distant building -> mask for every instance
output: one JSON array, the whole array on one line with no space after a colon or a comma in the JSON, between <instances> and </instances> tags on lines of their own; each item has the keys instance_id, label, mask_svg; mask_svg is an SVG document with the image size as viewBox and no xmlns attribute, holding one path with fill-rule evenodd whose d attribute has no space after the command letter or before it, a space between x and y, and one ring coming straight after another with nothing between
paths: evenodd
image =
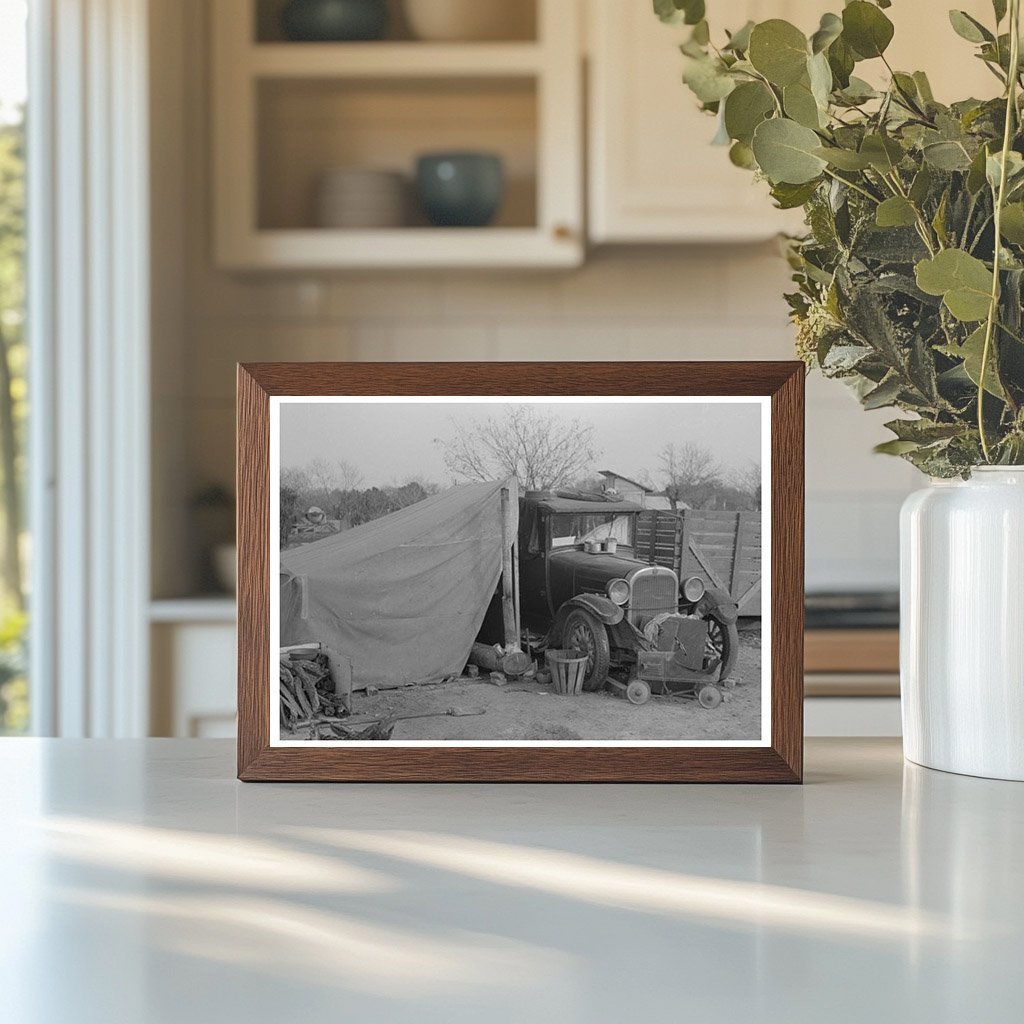
<instances>
[{"instance_id":1,"label":"distant building","mask_svg":"<svg viewBox=\"0 0 1024 1024\"><path fill-rule=\"evenodd\" d=\"M653 488L627 477L609 470L603 470L598 473L605 480L605 490L614 490L624 499L635 503L649 509L662 510L671 510L671 502L664 494L656 492ZM690 507L682 502L678 502L678 508L683 509Z\"/></svg>"}]
</instances>

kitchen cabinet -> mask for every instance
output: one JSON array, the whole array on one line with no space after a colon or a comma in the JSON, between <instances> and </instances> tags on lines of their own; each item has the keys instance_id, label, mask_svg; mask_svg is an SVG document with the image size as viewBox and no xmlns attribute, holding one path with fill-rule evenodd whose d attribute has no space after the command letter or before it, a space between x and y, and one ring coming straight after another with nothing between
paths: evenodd
<instances>
[{"instance_id":1,"label":"kitchen cabinet","mask_svg":"<svg viewBox=\"0 0 1024 1024\"><path fill-rule=\"evenodd\" d=\"M514 0L535 12L533 38L483 42L422 42L403 34L373 42L295 42L282 39L277 26L277 0L218 0L212 7L212 115L214 251L218 267L234 270L369 267L534 267L579 265L583 257L582 67L578 4L564 0ZM325 174L339 168L399 172L410 186L417 158L422 152L489 151L502 157L506 180L505 197L494 224L483 228L431 227L408 196L402 226L345 228L323 227L316 214L314 197Z\"/></svg>"},{"instance_id":2,"label":"kitchen cabinet","mask_svg":"<svg viewBox=\"0 0 1024 1024\"><path fill-rule=\"evenodd\" d=\"M715 120L700 112L689 90L681 82L683 60L677 46L687 37L688 27L661 25L646 0L588 0L588 138L589 232L592 243L754 241L803 227L800 211L776 211L767 194L767 186L730 163L726 148L709 145L716 128ZM886 11L895 24L896 34L888 56L894 67L928 71L937 99L946 100L993 95L998 84L973 56L971 45L953 34L945 9L925 0L901 0ZM708 16L716 36L751 19L786 18L809 34L816 28L822 12L843 7L823 0L708 0ZM958 5L987 23L993 19L989 0L971 0ZM880 61L859 64L858 75L878 81L887 74Z\"/></svg>"}]
</instances>

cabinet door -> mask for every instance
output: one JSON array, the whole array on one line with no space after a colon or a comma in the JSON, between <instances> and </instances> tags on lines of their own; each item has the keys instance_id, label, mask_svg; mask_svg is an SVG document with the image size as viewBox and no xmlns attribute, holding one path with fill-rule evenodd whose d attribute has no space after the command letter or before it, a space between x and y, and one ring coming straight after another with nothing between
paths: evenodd
<instances>
[{"instance_id":1,"label":"cabinet door","mask_svg":"<svg viewBox=\"0 0 1024 1024\"><path fill-rule=\"evenodd\" d=\"M649 0L587 0L590 30L589 231L593 242L701 242L766 238L780 231L800 231L803 221L798 211L777 212L767 196L767 187L729 162L726 148L709 145L717 127L713 118L700 113L692 95L680 81L684 62L677 47L689 31L685 26L663 26L653 14ZM999 85L973 56L973 46L956 36L949 25L946 7L929 0L901 0L886 12L896 24L896 34L889 56L895 67L928 71L937 97L943 101L996 94ZM785 18L811 34L824 10L841 11L843 3L824 0L709 0L708 13L714 37L720 38L723 28L738 29L747 19ZM969 0L956 4L989 24L993 15L989 0ZM880 61L861 64L857 73L877 83L888 76Z\"/></svg>"},{"instance_id":2,"label":"cabinet door","mask_svg":"<svg viewBox=\"0 0 1024 1024\"><path fill-rule=\"evenodd\" d=\"M801 216L774 210L764 183L754 183L751 174L730 164L727 148L709 144L716 131L715 120L699 111L695 99L680 79L685 62L678 48L690 29L659 23L648 0L590 0L589 231L593 242L706 242L768 238L781 231L799 230ZM797 18L796 3L773 0L731 0L727 3L709 3L709 16L716 38L725 27L736 29L748 20L777 16L797 19L802 28L807 18ZM821 2L802 0L803 6L822 10Z\"/></svg>"}]
</instances>

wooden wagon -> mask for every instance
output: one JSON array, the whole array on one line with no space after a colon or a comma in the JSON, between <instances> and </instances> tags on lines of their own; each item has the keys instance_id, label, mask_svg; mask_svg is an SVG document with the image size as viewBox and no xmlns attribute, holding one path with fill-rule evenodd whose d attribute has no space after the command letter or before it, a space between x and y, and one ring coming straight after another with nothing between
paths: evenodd
<instances>
[{"instance_id":1,"label":"wooden wagon","mask_svg":"<svg viewBox=\"0 0 1024 1024\"><path fill-rule=\"evenodd\" d=\"M700 575L708 585L726 590L738 604L740 616L761 616L761 513L752 511L687 510L676 511L648 510L640 514L637 528L636 557L674 569L681 578Z\"/></svg>"}]
</instances>

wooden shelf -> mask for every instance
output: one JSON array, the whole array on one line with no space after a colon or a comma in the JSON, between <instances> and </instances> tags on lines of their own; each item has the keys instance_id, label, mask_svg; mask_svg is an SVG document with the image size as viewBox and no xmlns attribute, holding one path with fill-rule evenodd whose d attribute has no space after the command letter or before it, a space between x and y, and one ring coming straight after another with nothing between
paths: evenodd
<instances>
[{"instance_id":1,"label":"wooden shelf","mask_svg":"<svg viewBox=\"0 0 1024 1024\"><path fill-rule=\"evenodd\" d=\"M241 59L255 78L281 77L302 79L315 78L402 78L427 76L431 78L536 76L542 72L544 64L544 52L536 43L487 43L441 44L414 42L378 43L265 43L252 45Z\"/></svg>"},{"instance_id":2,"label":"wooden shelf","mask_svg":"<svg viewBox=\"0 0 1024 1024\"><path fill-rule=\"evenodd\" d=\"M258 231L239 239L239 246L221 246L220 265L230 269L250 269L256 267L291 269L314 269L319 267L360 268L369 266L404 268L442 265L448 267L571 267L579 264L578 241L570 234L561 239L544 237L532 228L485 228L467 229L445 228L409 228L374 231L355 231L316 229Z\"/></svg>"},{"instance_id":3,"label":"wooden shelf","mask_svg":"<svg viewBox=\"0 0 1024 1024\"><path fill-rule=\"evenodd\" d=\"M805 673L860 673L899 674L899 632L894 629L826 629L822 630L806 630L805 635Z\"/></svg>"}]
</instances>

